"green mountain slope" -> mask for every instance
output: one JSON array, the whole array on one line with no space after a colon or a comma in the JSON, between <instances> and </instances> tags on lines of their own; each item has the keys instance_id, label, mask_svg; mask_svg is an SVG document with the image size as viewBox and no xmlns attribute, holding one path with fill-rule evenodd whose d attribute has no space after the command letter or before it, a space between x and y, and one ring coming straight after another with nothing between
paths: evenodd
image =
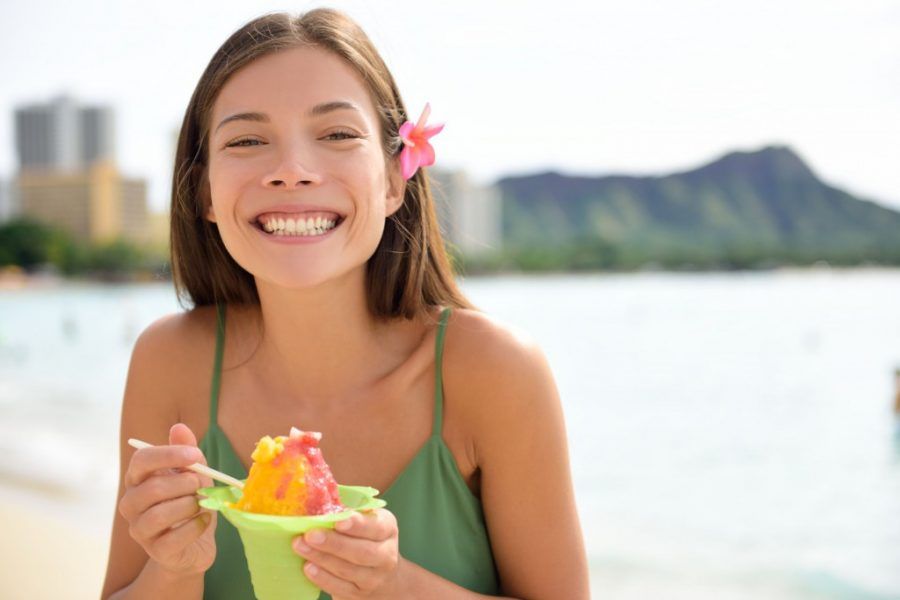
<instances>
[{"instance_id":1,"label":"green mountain slope","mask_svg":"<svg viewBox=\"0 0 900 600\"><path fill-rule=\"evenodd\" d=\"M621 256L630 256L635 260L657 260L675 255L700 257L709 260L742 253L757 260L798 255L810 260L821 258L849 262L900 257L900 213L823 183L794 151L784 146L770 146L754 152L733 152L697 169L661 176L635 177L630 176L574 177L551 172L521 177L507 177L497 182L503 198L504 245L516 249L602 242Z\"/></svg>"}]
</instances>

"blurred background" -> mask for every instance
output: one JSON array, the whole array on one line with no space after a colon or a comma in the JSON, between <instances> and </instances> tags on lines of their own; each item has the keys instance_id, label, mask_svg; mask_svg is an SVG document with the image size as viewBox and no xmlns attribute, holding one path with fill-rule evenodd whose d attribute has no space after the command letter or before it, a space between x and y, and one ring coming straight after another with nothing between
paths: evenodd
<instances>
[{"instance_id":1,"label":"blurred background","mask_svg":"<svg viewBox=\"0 0 900 600\"><path fill-rule=\"evenodd\" d=\"M329 6L344 10L363 26L392 70L411 114L431 102L433 122L447 124L435 143L439 217L465 293L489 314L532 333L545 350L555 373L565 411L576 491L596 598L900 599L900 167L900 3L883 1L631 2L365 2L295 3L219 1L135 3L36 1L0 7L0 59L5 77L0 92L0 517L0 596L7 598L97 598L102 582L118 477L118 419L130 353L137 335L159 316L179 310L167 266L168 208L175 140L192 89L216 48L240 25L265 12Z\"/></svg>"}]
</instances>

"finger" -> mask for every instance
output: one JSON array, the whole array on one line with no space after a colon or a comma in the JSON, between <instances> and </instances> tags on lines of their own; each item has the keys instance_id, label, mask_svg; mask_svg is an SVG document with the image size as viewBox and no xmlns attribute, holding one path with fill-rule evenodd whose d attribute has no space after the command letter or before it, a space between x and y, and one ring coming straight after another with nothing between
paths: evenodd
<instances>
[{"instance_id":1,"label":"finger","mask_svg":"<svg viewBox=\"0 0 900 600\"><path fill-rule=\"evenodd\" d=\"M146 540L153 539L164 533L175 524L190 518L200 512L200 508L196 498L190 496L166 501L155 505L138 517L131 527L132 537Z\"/></svg>"},{"instance_id":2,"label":"finger","mask_svg":"<svg viewBox=\"0 0 900 600\"><path fill-rule=\"evenodd\" d=\"M208 530L214 533L217 522L216 512L202 511L188 521L158 537L151 545L151 551L157 556L169 556L182 550L197 540Z\"/></svg>"},{"instance_id":3,"label":"finger","mask_svg":"<svg viewBox=\"0 0 900 600\"><path fill-rule=\"evenodd\" d=\"M390 540L378 541L348 537L341 534L325 530L314 530L302 536L295 537L295 550L300 554L309 558L316 558L323 555L334 556L354 565L362 567L384 567L390 563Z\"/></svg>"},{"instance_id":4,"label":"finger","mask_svg":"<svg viewBox=\"0 0 900 600\"><path fill-rule=\"evenodd\" d=\"M376 509L365 513L356 512L346 519L339 521L335 524L335 529L344 535L373 540L385 540L397 534L397 518L389 511L385 509Z\"/></svg>"},{"instance_id":5,"label":"finger","mask_svg":"<svg viewBox=\"0 0 900 600\"><path fill-rule=\"evenodd\" d=\"M185 496L194 496L198 488L202 487L201 476L189 471L175 474L159 475L151 476L139 485L128 489L123 497L120 509L125 518L136 517L158 503Z\"/></svg>"},{"instance_id":6,"label":"finger","mask_svg":"<svg viewBox=\"0 0 900 600\"><path fill-rule=\"evenodd\" d=\"M197 474L200 483L200 487L210 487L214 485L213 480L209 476L198 473ZM204 454L200 450L200 455L196 463L201 465L208 466L206 459Z\"/></svg>"},{"instance_id":7,"label":"finger","mask_svg":"<svg viewBox=\"0 0 900 600\"><path fill-rule=\"evenodd\" d=\"M164 471L168 469L183 469L196 462L205 462L202 452L196 446L158 446L136 450L132 455L126 474L125 481L125 486L136 486L158 471Z\"/></svg>"},{"instance_id":8,"label":"finger","mask_svg":"<svg viewBox=\"0 0 900 600\"><path fill-rule=\"evenodd\" d=\"M170 428L169 435L169 443L175 445L198 446L197 439L192 430L186 425L182 423L177 423ZM212 479L202 474L201 479L202 487L211 487L213 483ZM201 452L202 460L195 461L201 464L207 465L206 459Z\"/></svg>"},{"instance_id":9,"label":"finger","mask_svg":"<svg viewBox=\"0 0 900 600\"><path fill-rule=\"evenodd\" d=\"M358 587L351 582L339 577L318 565L307 561L303 567L304 573L315 585L334 597L356 597L362 591Z\"/></svg>"}]
</instances>

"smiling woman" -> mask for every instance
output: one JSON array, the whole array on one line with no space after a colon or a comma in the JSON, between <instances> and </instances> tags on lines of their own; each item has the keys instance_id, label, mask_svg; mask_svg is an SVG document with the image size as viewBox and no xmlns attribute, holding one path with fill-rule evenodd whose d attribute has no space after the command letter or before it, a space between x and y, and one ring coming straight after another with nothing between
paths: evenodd
<instances>
[{"instance_id":1,"label":"smiling woman","mask_svg":"<svg viewBox=\"0 0 900 600\"><path fill-rule=\"evenodd\" d=\"M280 160L280 165L312 167L326 152L332 163L339 158L357 167L362 153L370 170L376 154L380 154L384 166L374 172L382 188L387 183L388 163L396 160L402 143L398 131L407 114L395 85L380 56L356 24L343 15L328 22L324 15L338 15L337 11L309 11L304 22L311 26L305 31L277 22L278 16L263 17L235 33L211 61L190 102L180 136L173 190L171 263L178 297L187 304L210 305L220 302L258 303L257 285L246 266L230 254L225 225L216 221L212 186L237 184L235 179L224 180L209 175L218 166L249 176L246 165L260 166L260 160ZM468 305L452 282L452 271L442 244L427 177L422 176L403 183L399 176L393 179L395 212L385 211L384 230L371 261L367 261L367 281L374 315L410 317L441 301L439 289L448 290L455 305ZM288 178L272 177L269 186L303 186L312 183L289 173ZM314 199L339 215L348 207L336 205L337 199ZM402 282L409 279L421 280L424 298ZM310 70L294 65L292 54L305 57ZM208 211L209 219L197 220L198 210ZM409 290L395 301L395 289ZM261 63L251 70L242 68L254 61ZM255 42L246 44L247 36L258 35ZM366 174L355 168L357 180ZM313 152L307 159L296 153ZM294 87L284 85L290 76ZM292 135L302 129L303 138ZM306 193L303 202L313 202ZM252 173L259 180L263 173Z\"/></svg>"},{"instance_id":2,"label":"smiling woman","mask_svg":"<svg viewBox=\"0 0 900 600\"><path fill-rule=\"evenodd\" d=\"M298 17L280 13L260 17L235 32L214 55L189 102L179 139L172 200L172 262L176 293L189 310L159 319L142 333L133 351L122 411L119 510L115 518L103 598L244 599L254 595L241 542L233 525L197 507L196 488L211 484L185 468L199 461L239 479L245 477L254 440L296 428L322 433L322 447L338 483L378 488L388 507L354 515L333 529L315 530L293 540L297 566L314 585L335 598L473 598L485 596L587 598L587 568L572 488L565 430L557 390L545 357L534 343L478 311L459 291L442 239L425 169L434 159L427 138L441 129L424 127L430 107L413 127L388 68L357 24L338 11L317 8ZM126 442L132 436L157 445L133 452ZM401 142L419 146L422 156L401 153Z\"/></svg>"},{"instance_id":3,"label":"smiling woman","mask_svg":"<svg viewBox=\"0 0 900 600\"><path fill-rule=\"evenodd\" d=\"M375 253L384 232L385 220L402 206L404 185L393 169L386 170L386 158L381 146L378 113L361 78L352 67L332 53L315 47L297 47L266 55L236 72L223 86L212 107L211 120L219 124L209 140L208 174L211 200L206 217L215 224L229 253L245 271L256 274L256 287L271 285L293 288L318 284L330 278L349 275ZM257 221L261 210L270 215L281 236L247 236L246 223ZM306 252L282 253L273 259L271 243L260 243L260 239L305 246ZM273 190L277 190L293 204L276 211L272 206ZM341 214L349 227L325 230L326 222L337 221ZM304 235L296 235L298 222Z\"/></svg>"}]
</instances>

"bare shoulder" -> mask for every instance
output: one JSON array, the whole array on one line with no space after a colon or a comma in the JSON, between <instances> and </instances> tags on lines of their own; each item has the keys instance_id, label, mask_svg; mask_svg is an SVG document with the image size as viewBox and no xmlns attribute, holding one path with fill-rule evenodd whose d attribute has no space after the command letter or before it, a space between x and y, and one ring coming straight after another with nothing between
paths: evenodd
<instances>
[{"instance_id":1,"label":"bare shoulder","mask_svg":"<svg viewBox=\"0 0 900 600\"><path fill-rule=\"evenodd\" d=\"M169 353L174 352L178 354L188 353L196 349L197 345L207 343L210 336L210 332L214 333L215 321L215 307L203 306L187 311L174 312L160 317L148 325L142 332L135 345L143 345L149 350L165 350Z\"/></svg>"},{"instance_id":2,"label":"bare shoulder","mask_svg":"<svg viewBox=\"0 0 900 600\"><path fill-rule=\"evenodd\" d=\"M466 420L478 437L496 436L498 419L506 422L515 415L537 418L557 410L559 401L551 368L541 347L529 332L480 311L455 308L448 323L445 344L444 367L458 392L454 396L466 411Z\"/></svg>"},{"instance_id":3,"label":"bare shoulder","mask_svg":"<svg viewBox=\"0 0 900 600\"><path fill-rule=\"evenodd\" d=\"M452 335L454 339L454 346L465 351L471 357L470 350L479 350L472 358L497 356L495 358L509 357L511 352L514 358L539 350L536 342L528 332L481 311L455 308L448 322L447 334L448 338Z\"/></svg>"},{"instance_id":4,"label":"bare shoulder","mask_svg":"<svg viewBox=\"0 0 900 600\"><path fill-rule=\"evenodd\" d=\"M140 421L152 422L158 419L169 425L181 420L184 412L190 412L190 407L185 404L202 392L203 379L197 377L197 364L211 363L215 340L215 310L208 307L200 307L190 311L176 312L159 317L147 326L138 337L133 348L125 398L125 411L137 413Z\"/></svg>"}]
</instances>

